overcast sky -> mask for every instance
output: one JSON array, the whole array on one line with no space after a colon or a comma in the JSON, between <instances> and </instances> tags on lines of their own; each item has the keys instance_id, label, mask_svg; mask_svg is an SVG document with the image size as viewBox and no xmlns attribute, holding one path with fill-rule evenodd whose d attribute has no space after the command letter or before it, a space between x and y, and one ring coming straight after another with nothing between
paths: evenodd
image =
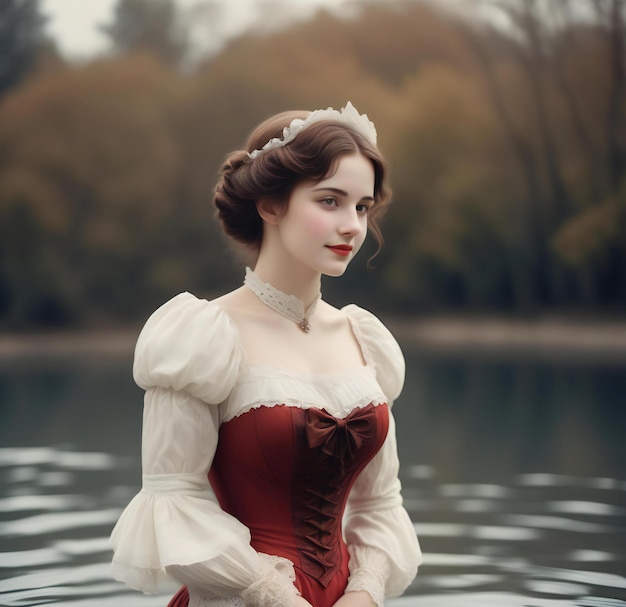
<instances>
[{"instance_id":1,"label":"overcast sky","mask_svg":"<svg viewBox=\"0 0 626 607\"><path fill-rule=\"evenodd\" d=\"M251 28L260 29L276 28L310 16L322 7L336 14L351 14L361 4L369 0L174 0L181 11L191 17L187 21L195 55L202 55L221 48L225 40ZM48 18L47 31L56 41L61 51L68 59L86 60L109 51L108 38L99 31L99 25L110 23L117 0L41 0L42 9ZM483 18L504 29L509 29L508 18L488 0L427 0L439 8L448 8L466 13L474 18ZM588 2L571 4L574 8L578 7L579 17L584 19L589 18L584 9ZM514 3L521 0L503 0ZM386 0L391 5L395 0Z\"/></svg>"},{"instance_id":2,"label":"overcast sky","mask_svg":"<svg viewBox=\"0 0 626 607\"><path fill-rule=\"evenodd\" d=\"M267 13L271 14L271 21L278 24L309 16L322 6L337 11L354 4L354 0L287 0L281 4L281 10L276 12L277 0L175 0L182 11L191 11L204 4L211 12L211 19L197 19L198 28L192 32L197 45L206 47L199 50L211 50L211 41L217 47L227 38L242 32L254 24L269 21ZM108 51L108 38L99 31L98 25L109 22L117 0L42 0L42 10L48 17L48 31L56 41L62 53L69 58L78 59L86 59ZM211 35L207 35L209 24L213 24Z\"/></svg>"}]
</instances>

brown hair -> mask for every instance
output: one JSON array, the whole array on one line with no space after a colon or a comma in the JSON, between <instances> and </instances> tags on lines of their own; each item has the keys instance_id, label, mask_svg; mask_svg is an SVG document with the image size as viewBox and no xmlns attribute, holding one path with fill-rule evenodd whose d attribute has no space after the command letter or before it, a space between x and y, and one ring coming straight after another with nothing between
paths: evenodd
<instances>
[{"instance_id":1,"label":"brown hair","mask_svg":"<svg viewBox=\"0 0 626 607\"><path fill-rule=\"evenodd\" d=\"M219 219L225 232L236 241L254 249L259 249L263 235L263 223L256 209L256 201L263 198L272 198L286 205L294 187L303 180L321 180L331 175L336 168L337 160L342 156L359 152L373 163L375 177L374 188L375 203L368 215L368 227L374 235L380 251L383 240L377 221L383 215L390 200L390 192L388 188L386 163L377 148L359 131L347 124L332 120L326 120L314 123L304 128L288 145L264 152L252 160L247 153L261 148L272 138L282 138L283 129L295 118L307 118L309 111L291 111L278 114L261 123L249 136L245 150L239 150L228 155L220 171L219 178L215 188L214 201Z\"/></svg>"}]
</instances>

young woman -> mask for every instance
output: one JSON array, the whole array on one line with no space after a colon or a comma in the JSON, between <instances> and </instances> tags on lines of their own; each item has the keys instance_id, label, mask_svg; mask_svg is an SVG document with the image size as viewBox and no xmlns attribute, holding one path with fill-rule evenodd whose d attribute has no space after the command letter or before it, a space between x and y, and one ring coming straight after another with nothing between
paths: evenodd
<instances>
[{"instance_id":1,"label":"young woman","mask_svg":"<svg viewBox=\"0 0 626 607\"><path fill-rule=\"evenodd\" d=\"M169 577L184 585L169 605L180 607L382 607L385 596L399 596L414 579L421 556L412 524L402 505L392 404L404 384L404 360L395 339L375 316L353 304L338 310L320 298L321 275L341 276L363 243L369 227L379 239L377 221L388 203L385 165L377 147L374 125L349 104L343 109L282 113L262 123L250 136L245 150L232 153L223 165L214 198L225 233L255 253L254 271L247 269L243 287L210 302L184 292L157 309L144 326L135 351L134 378L146 390L143 429L143 488L123 513L113 532L115 577L145 592L156 592L161 580Z\"/></svg>"}]
</instances>

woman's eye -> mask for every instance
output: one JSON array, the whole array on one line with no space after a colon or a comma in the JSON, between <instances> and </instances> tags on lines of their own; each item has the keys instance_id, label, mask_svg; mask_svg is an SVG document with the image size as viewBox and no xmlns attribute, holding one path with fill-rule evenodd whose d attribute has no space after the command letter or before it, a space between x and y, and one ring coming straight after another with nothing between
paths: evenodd
<instances>
[{"instance_id":1,"label":"woman's eye","mask_svg":"<svg viewBox=\"0 0 626 607\"><path fill-rule=\"evenodd\" d=\"M358 204L356 208L358 213L367 214L370 209L370 205L366 204Z\"/></svg>"},{"instance_id":2,"label":"woman's eye","mask_svg":"<svg viewBox=\"0 0 626 607\"><path fill-rule=\"evenodd\" d=\"M325 206L334 206L337 204L335 199L333 198L325 198L321 200L321 203Z\"/></svg>"}]
</instances>

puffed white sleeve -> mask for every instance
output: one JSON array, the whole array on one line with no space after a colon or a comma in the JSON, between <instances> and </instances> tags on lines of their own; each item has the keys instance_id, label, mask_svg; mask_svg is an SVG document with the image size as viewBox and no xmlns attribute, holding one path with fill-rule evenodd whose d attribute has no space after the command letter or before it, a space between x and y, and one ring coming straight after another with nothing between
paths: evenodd
<instances>
[{"instance_id":1,"label":"puffed white sleeve","mask_svg":"<svg viewBox=\"0 0 626 607\"><path fill-rule=\"evenodd\" d=\"M412 582L422 561L422 555L412 522L402 504L395 422L391 409L393 402L400 394L404 383L405 365L404 358L397 342L380 320L370 313L352 304L344 309L349 317L368 364L373 366L378 382L387 398L390 416L388 434L381 449L358 477L349 496L344 523L344 532L350 555L350 576L347 590L367 590L377 606L383 607L385 597L400 596Z\"/></svg>"},{"instance_id":2,"label":"puffed white sleeve","mask_svg":"<svg viewBox=\"0 0 626 607\"><path fill-rule=\"evenodd\" d=\"M158 592L164 581L173 579L190 587L207 597L241 596L251 606L273 605L292 607L297 595L291 561L256 552L251 546L249 529L221 509L212 491L207 477L217 445L219 422L218 404L225 400L237 380L242 358L236 328L217 304L183 293L166 303L149 318L138 339L133 370L136 383L145 390L142 442L142 488L122 513L112 533L114 578L146 593Z\"/></svg>"}]
</instances>

